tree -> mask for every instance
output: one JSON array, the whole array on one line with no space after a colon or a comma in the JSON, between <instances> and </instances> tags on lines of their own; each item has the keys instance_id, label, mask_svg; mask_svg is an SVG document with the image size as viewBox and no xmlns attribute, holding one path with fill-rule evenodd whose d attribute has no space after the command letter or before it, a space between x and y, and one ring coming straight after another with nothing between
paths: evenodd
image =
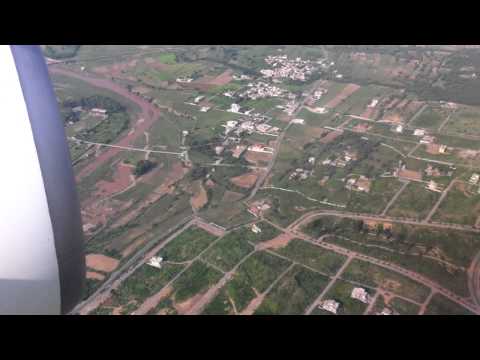
<instances>
[{"instance_id":1,"label":"tree","mask_svg":"<svg viewBox=\"0 0 480 360\"><path fill-rule=\"evenodd\" d=\"M140 160L139 163L138 161L134 170L134 175L138 176L142 176L143 175L152 169L155 165L152 161L148 160Z\"/></svg>"}]
</instances>

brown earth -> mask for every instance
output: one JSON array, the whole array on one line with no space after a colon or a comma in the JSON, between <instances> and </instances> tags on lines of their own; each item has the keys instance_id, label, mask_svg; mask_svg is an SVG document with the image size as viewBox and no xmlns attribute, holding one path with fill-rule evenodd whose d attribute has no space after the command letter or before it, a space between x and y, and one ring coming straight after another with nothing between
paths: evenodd
<instances>
[{"instance_id":1,"label":"brown earth","mask_svg":"<svg viewBox=\"0 0 480 360\"><path fill-rule=\"evenodd\" d=\"M327 135L320 139L320 142L323 144L327 144L333 141L334 140L344 132L340 131L332 131L327 134Z\"/></svg>"},{"instance_id":2,"label":"brown earth","mask_svg":"<svg viewBox=\"0 0 480 360\"><path fill-rule=\"evenodd\" d=\"M208 290L204 291L204 292L197 294L190 298L180 303L178 303L174 302L174 306L178 313L178 314L182 315L188 313L202 298Z\"/></svg>"},{"instance_id":3,"label":"brown earth","mask_svg":"<svg viewBox=\"0 0 480 360\"><path fill-rule=\"evenodd\" d=\"M240 314L241 315L252 315L261 304L266 296L264 294L260 294L255 288L252 288L256 295L256 297L250 301L250 302L247 306Z\"/></svg>"},{"instance_id":4,"label":"brown earth","mask_svg":"<svg viewBox=\"0 0 480 360\"><path fill-rule=\"evenodd\" d=\"M170 286L162 289L158 292L144 301L141 305L135 312L135 314L139 315L143 315L147 313L152 309L159 303L173 292L173 288Z\"/></svg>"},{"instance_id":5,"label":"brown earth","mask_svg":"<svg viewBox=\"0 0 480 360\"><path fill-rule=\"evenodd\" d=\"M268 241L262 242L256 245L256 249L260 251L260 250L271 249L278 249L287 246L290 241L295 237L291 235L285 233L280 235L279 235L273 239Z\"/></svg>"},{"instance_id":6,"label":"brown earth","mask_svg":"<svg viewBox=\"0 0 480 360\"><path fill-rule=\"evenodd\" d=\"M105 279L105 275L104 275L100 273L91 271L87 271L86 276L87 279L92 279L99 280L101 281Z\"/></svg>"},{"instance_id":7,"label":"brown earth","mask_svg":"<svg viewBox=\"0 0 480 360\"><path fill-rule=\"evenodd\" d=\"M206 191L202 185L201 180L200 180L193 186L194 188L194 193L190 200L191 205L195 210L199 210L200 209L208 203L208 196Z\"/></svg>"},{"instance_id":8,"label":"brown earth","mask_svg":"<svg viewBox=\"0 0 480 360\"><path fill-rule=\"evenodd\" d=\"M96 198L101 197L106 197L121 191L128 187L132 182L131 176L132 172L131 167L122 163L118 163L115 172L113 176L113 181L109 181L101 180L97 182L96 187L98 190L94 195Z\"/></svg>"},{"instance_id":9,"label":"brown earth","mask_svg":"<svg viewBox=\"0 0 480 360\"><path fill-rule=\"evenodd\" d=\"M248 189L255 185L256 182L258 177L258 173L252 172L250 173L244 174L236 177L230 178L230 182L234 184L239 187Z\"/></svg>"},{"instance_id":10,"label":"brown earth","mask_svg":"<svg viewBox=\"0 0 480 360\"><path fill-rule=\"evenodd\" d=\"M256 152L248 151L248 149L245 153L244 158L249 162L257 166L261 166L263 161L263 163L268 162L272 159L272 154Z\"/></svg>"},{"instance_id":11,"label":"brown earth","mask_svg":"<svg viewBox=\"0 0 480 360\"><path fill-rule=\"evenodd\" d=\"M88 254L86 257L86 265L87 267L95 270L104 272L109 273L116 269L119 263L119 260L100 254Z\"/></svg>"},{"instance_id":12,"label":"brown earth","mask_svg":"<svg viewBox=\"0 0 480 360\"><path fill-rule=\"evenodd\" d=\"M330 108L334 108L337 106L346 99L359 89L360 89L360 86L355 84L348 84L344 89L325 105L326 107Z\"/></svg>"}]
</instances>

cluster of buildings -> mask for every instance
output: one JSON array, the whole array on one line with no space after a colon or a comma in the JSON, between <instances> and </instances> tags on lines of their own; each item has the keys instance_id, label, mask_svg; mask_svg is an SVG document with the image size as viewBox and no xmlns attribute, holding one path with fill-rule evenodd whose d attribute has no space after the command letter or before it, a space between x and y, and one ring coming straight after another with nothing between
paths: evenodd
<instances>
[{"instance_id":1,"label":"cluster of buildings","mask_svg":"<svg viewBox=\"0 0 480 360\"><path fill-rule=\"evenodd\" d=\"M368 304L370 303L372 299L370 295L364 288L356 287L352 290L351 294L351 298L359 301L363 303ZM320 308L331 313L336 314L337 314L339 307L340 307L340 303L333 299L329 299L324 301L320 304Z\"/></svg>"},{"instance_id":2,"label":"cluster of buildings","mask_svg":"<svg viewBox=\"0 0 480 360\"><path fill-rule=\"evenodd\" d=\"M345 187L349 190L357 191L360 192L364 192L368 193L370 191L371 185L371 180L366 177L362 175L358 178L351 178L347 180L346 185Z\"/></svg>"},{"instance_id":3,"label":"cluster of buildings","mask_svg":"<svg viewBox=\"0 0 480 360\"><path fill-rule=\"evenodd\" d=\"M280 79L286 79L301 81L306 81L309 76L315 71L318 70L318 63L308 60L304 60L299 57L289 60L287 55L277 55L275 56L269 56L264 59L266 63L271 66L271 69L262 69L260 71L265 78L271 78L275 81L280 82Z\"/></svg>"},{"instance_id":4,"label":"cluster of buildings","mask_svg":"<svg viewBox=\"0 0 480 360\"><path fill-rule=\"evenodd\" d=\"M225 129L225 135L232 133L238 136L244 133L250 134L256 132L267 135L278 136L280 128L273 126L266 124L268 123L262 122L266 119L263 117L251 117L253 118L248 118L236 120L230 120L222 125Z\"/></svg>"},{"instance_id":5,"label":"cluster of buildings","mask_svg":"<svg viewBox=\"0 0 480 360\"><path fill-rule=\"evenodd\" d=\"M106 109L100 108L93 108L89 110L89 114L92 116L97 117L104 119L108 118L108 112ZM71 109L75 113L81 113L85 111L82 106L77 106Z\"/></svg>"},{"instance_id":6,"label":"cluster of buildings","mask_svg":"<svg viewBox=\"0 0 480 360\"><path fill-rule=\"evenodd\" d=\"M323 160L322 165L328 166L341 167L345 167L350 161L358 159L355 153L353 152L348 151L344 151L342 155L338 156L337 158L333 160L329 159Z\"/></svg>"},{"instance_id":7,"label":"cluster of buildings","mask_svg":"<svg viewBox=\"0 0 480 360\"><path fill-rule=\"evenodd\" d=\"M247 210L249 213L256 217L258 217L262 216L264 212L270 209L272 207L264 200L259 200L251 204Z\"/></svg>"},{"instance_id":8,"label":"cluster of buildings","mask_svg":"<svg viewBox=\"0 0 480 360\"><path fill-rule=\"evenodd\" d=\"M248 89L242 93L239 94L240 97L254 100L263 98L274 97L280 97L284 95L287 91L274 85L261 81L256 82L248 84Z\"/></svg>"},{"instance_id":9,"label":"cluster of buildings","mask_svg":"<svg viewBox=\"0 0 480 360\"><path fill-rule=\"evenodd\" d=\"M306 179L313 174L313 170L309 170L301 168L297 168L290 174L289 179L290 180L304 180Z\"/></svg>"}]
</instances>

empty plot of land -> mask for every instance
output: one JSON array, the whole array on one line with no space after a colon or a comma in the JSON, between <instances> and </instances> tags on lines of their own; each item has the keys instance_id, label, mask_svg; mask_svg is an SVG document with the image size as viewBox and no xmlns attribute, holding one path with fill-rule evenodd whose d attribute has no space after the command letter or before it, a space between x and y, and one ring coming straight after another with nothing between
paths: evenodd
<instances>
[{"instance_id":1,"label":"empty plot of land","mask_svg":"<svg viewBox=\"0 0 480 360\"><path fill-rule=\"evenodd\" d=\"M244 174L236 177L230 178L230 181L235 185L242 188L248 189L255 185L256 182L258 178L258 173L255 173L251 172L253 173Z\"/></svg>"},{"instance_id":2,"label":"empty plot of land","mask_svg":"<svg viewBox=\"0 0 480 360\"><path fill-rule=\"evenodd\" d=\"M335 98L329 101L326 105L326 107L330 108L334 108L346 99L356 91L361 88L359 87L361 86L354 84L348 84Z\"/></svg>"},{"instance_id":3,"label":"empty plot of land","mask_svg":"<svg viewBox=\"0 0 480 360\"><path fill-rule=\"evenodd\" d=\"M86 257L86 265L87 267L95 270L104 272L109 273L116 269L119 263L119 260L100 254L88 254Z\"/></svg>"}]
</instances>

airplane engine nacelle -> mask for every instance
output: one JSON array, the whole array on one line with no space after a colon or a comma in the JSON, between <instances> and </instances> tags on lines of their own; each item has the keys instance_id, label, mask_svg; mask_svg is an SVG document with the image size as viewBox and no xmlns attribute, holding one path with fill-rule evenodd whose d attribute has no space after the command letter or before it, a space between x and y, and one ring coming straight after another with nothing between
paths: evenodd
<instances>
[{"instance_id":1,"label":"airplane engine nacelle","mask_svg":"<svg viewBox=\"0 0 480 360\"><path fill-rule=\"evenodd\" d=\"M70 312L81 299L85 278L85 261L80 209L75 186L75 181L63 124L44 58L39 46L12 46L0 45L0 264L0 314L64 314Z\"/></svg>"}]
</instances>

